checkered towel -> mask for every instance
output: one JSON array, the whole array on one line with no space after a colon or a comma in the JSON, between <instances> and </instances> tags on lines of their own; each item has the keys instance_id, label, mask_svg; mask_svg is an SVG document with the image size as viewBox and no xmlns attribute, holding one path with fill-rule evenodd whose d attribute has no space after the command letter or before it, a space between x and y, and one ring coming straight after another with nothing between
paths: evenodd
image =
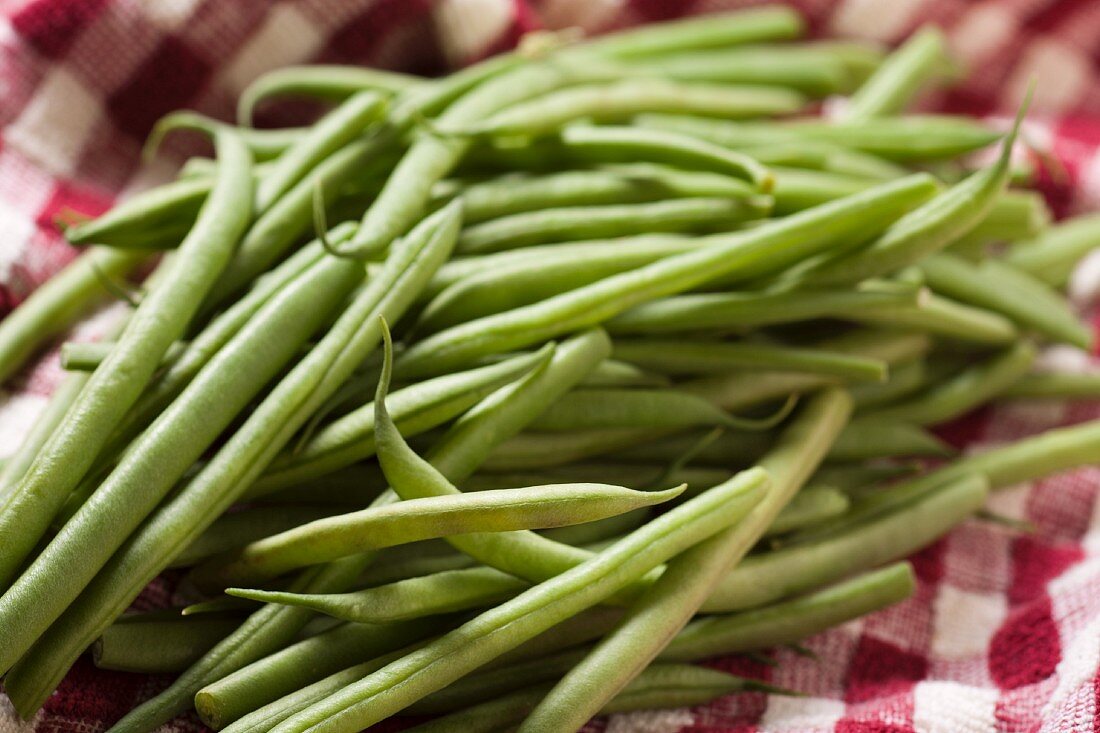
<instances>
[{"instance_id":1,"label":"checkered towel","mask_svg":"<svg viewBox=\"0 0 1100 733\"><path fill-rule=\"evenodd\" d=\"M0 0L0 314L11 308L74 255L52 226L55 215L68 209L96 215L119 196L168 177L169 166L141 168L137 151L156 118L185 106L228 118L241 87L270 68L311 61L357 63L432 74L509 47L528 29L579 26L591 32L753 3L704 0L21 0ZM655 733L730 731L944 732L1100 730L1100 467L1000 491L990 501L996 511L1034 523L1038 532L1025 536L991 524L971 521L913 558L920 584L914 599L807 641L817 659L779 650L775 667L731 659L718 665L804 691L805 699L743 694L701 708L617 716L592 728ZM1100 206L1100 1L1084 0L796 0L815 33L863 36L893 43L926 20L943 25L957 54L974 72L968 84L929 101L936 108L993 116L1014 109L1029 78L1038 77L1035 112L1026 134L1060 161L1062 173L1043 185L1059 214ZM82 659L35 719L21 724L0 695L0 731L100 731L166 682L162 679L98 671ZM984 410L944 430L949 439L972 451L1051 427L1100 417L1097 404L1034 404ZM56 352L47 354L0 396L0 454L12 452L59 378ZM1056 351L1046 358L1070 369L1097 368L1083 355ZM1093 261L1074 281L1079 294L1095 290L1100 261ZM167 602L171 581L161 580L138 603L144 608ZM181 719L168 730L201 730L195 719ZM106 316L81 327L93 334Z\"/></svg>"}]
</instances>

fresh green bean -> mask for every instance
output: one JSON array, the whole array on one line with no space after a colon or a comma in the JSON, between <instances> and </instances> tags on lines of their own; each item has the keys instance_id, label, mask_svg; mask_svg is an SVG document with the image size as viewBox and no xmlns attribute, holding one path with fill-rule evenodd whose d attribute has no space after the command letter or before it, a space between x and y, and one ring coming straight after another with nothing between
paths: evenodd
<instances>
[{"instance_id":1,"label":"fresh green bean","mask_svg":"<svg viewBox=\"0 0 1100 733\"><path fill-rule=\"evenodd\" d=\"M457 128L443 128L443 134L510 136L547 134L579 119L591 119L598 122L617 122L642 113L675 111L681 113L730 119L780 115L798 112L805 104L805 98L796 92L779 87L743 86L670 81L651 79L628 79L607 83L576 86L551 92L543 96L509 107L483 121Z\"/></svg>"},{"instance_id":2,"label":"fresh green bean","mask_svg":"<svg viewBox=\"0 0 1100 733\"><path fill-rule=\"evenodd\" d=\"M892 368L886 382L855 384L848 389L856 405L857 412L862 412L893 403L897 400L910 396L926 385L928 381L926 362L922 358L900 364Z\"/></svg>"},{"instance_id":3,"label":"fresh green bean","mask_svg":"<svg viewBox=\"0 0 1100 733\"><path fill-rule=\"evenodd\" d=\"M262 213L277 199L301 180L320 162L354 140L364 135L368 126L375 122L384 114L387 104L384 97L373 91L362 91L351 96L319 121L282 153L275 161L272 168L258 183L255 194L255 210Z\"/></svg>"},{"instance_id":4,"label":"fresh green bean","mask_svg":"<svg viewBox=\"0 0 1100 733\"><path fill-rule=\"evenodd\" d=\"M1003 399L1075 399L1086 400L1100 398L1100 375L1094 372L1086 373L1054 373L1041 372L1025 375L999 395Z\"/></svg>"},{"instance_id":5,"label":"fresh green bean","mask_svg":"<svg viewBox=\"0 0 1100 733\"><path fill-rule=\"evenodd\" d=\"M917 305L901 306L887 306L851 315L852 320L878 326L886 326L925 332L937 336L982 344L997 345L1007 345L1015 342L1020 334L1011 321L997 313L967 305L927 292Z\"/></svg>"},{"instance_id":6,"label":"fresh green bean","mask_svg":"<svg viewBox=\"0 0 1100 733\"><path fill-rule=\"evenodd\" d=\"M519 355L503 362L429 380L394 392L391 399L393 413L403 434L412 436L439 425L461 414L498 388L550 360L553 354L548 348L536 353ZM297 451L283 454L275 459L267 470L247 492L250 497L261 496L332 472L372 456L375 450L374 404L370 403L345 415L322 429Z\"/></svg>"},{"instance_id":7,"label":"fresh green bean","mask_svg":"<svg viewBox=\"0 0 1100 733\"><path fill-rule=\"evenodd\" d=\"M140 615L122 617L104 631L91 648L93 661L98 668L150 674L180 672L240 625L240 619L215 615L206 615L194 618L182 617L174 619L144 618Z\"/></svg>"},{"instance_id":8,"label":"fresh green bean","mask_svg":"<svg viewBox=\"0 0 1100 733\"><path fill-rule=\"evenodd\" d=\"M1051 212L1042 195L1034 191L1019 191L1008 189L999 197L987 216L965 235L952 244L949 249L958 254L966 254L970 251L983 251L984 247L992 242L1015 241L1040 235L1048 226L1052 218Z\"/></svg>"},{"instance_id":9,"label":"fresh green bean","mask_svg":"<svg viewBox=\"0 0 1100 733\"><path fill-rule=\"evenodd\" d=\"M422 86L426 82L416 76L369 68L338 65L288 66L268 72L257 78L242 91L238 102L237 117L240 124L250 126L256 104L274 97L305 97L340 102L360 92L369 91L388 93L399 93Z\"/></svg>"},{"instance_id":10,"label":"fresh green bean","mask_svg":"<svg viewBox=\"0 0 1100 733\"><path fill-rule=\"evenodd\" d=\"M828 142L873 154L898 162L910 163L957 157L989 145L1000 136L997 132L978 122L957 116L937 115L912 115L854 120L825 121L818 118L808 118L776 123L732 122L685 116L655 115L640 116L637 122L643 126L682 132L700 137L720 145L735 146L772 144L798 138Z\"/></svg>"},{"instance_id":11,"label":"fresh green bean","mask_svg":"<svg viewBox=\"0 0 1100 733\"><path fill-rule=\"evenodd\" d=\"M206 724L217 730L270 702L351 665L414 643L443 628L444 620L435 618L427 620L419 619L383 625L357 624L344 624L316 636L305 639L271 655L256 661L205 687L195 695L195 707Z\"/></svg>"},{"instance_id":12,"label":"fresh green bean","mask_svg":"<svg viewBox=\"0 0 1100 733\"><path fill-rule=\"evenodd\" d=\"M179 338L211 284L224 267L248 219L248 212L239 205L251 194L250 156L239 139L221 129L214 133L218 150L227 164L196 223L179 250L179 256L171 262L172 276L164 278L135 311L110 358L94 373L69 412L63 425L47 441L20 483L0 509L0 586L6 589L73 488L92 465L111 432L140 395L171 343ZM21 334L18 318L10 333ZM6 670L10 662L0 664Z\"/></svg>"},{"instance_id":13,"label":"fresh green bean","mask_svg":"<svg viewBox=\"0 0 1100 733\"><path fill-rule=\"evenodd\" d=\"M260 473L316 409L343 383L378 343L380 335L377 319L379 313L396 320L415 298L417 291L449 254L459 227L459 211L450 207L427 219L388 257L383 271L360 292L316 346L278 383L242 425L201 470L130 537L99 574L7 676L6 688L17 709L26 714L39 706L83 649L136 597L142 587L235 500Z\"/></svg>"},{"instance_id":14,"label":"fresh green bean","mask_svg":"<svg viewBox=\"0 0 1100 733\"><path fill-rule=\"evenodd\" d=\"M837 378L814 374L780 371L755 371L747 373L717 374L704 376L684 383L679 387L691 393L704 397L725 410L739 410L821 387L836 384ZM867 330L853 332L817 343L820 347L828 351L859 356L884 361L888 364L903 363L923 355L930 346L929 339L921 334Z\"/></svg>"},{"instance_id":15,"label":"fresh green bean","mask_svg":"<svg viewBox=\"0 0 1100 733\"><path fill-rule=\"evenodd\" d=\"M578 381L610 353L610 347L606 335L598 331L589 331L562 343L550 363L528 375L517 385L503 387L456 423L433 451L432 462L449 480L461 482L476 470L494 445L521 430L539 409L543 398L551 401ZM251 616L242 627L181 676L163 693L133 710L118 723L112 733L133 733L152 729L188 708L196 692L206 685L289 644L313 613L303 609L268 604ZM352 587L373 559L372 553L307 571L290 589L303 592L328 593L345 591ZM374 501L376 507L393 500L392 493L387 492Z\"/></svg>"},{"instance_id":16,"label":"fresh green bean","mask_svg":"<svg viewBox=\"0 0 1100 733\"><path fill-rule=\"evenodd\" d=\"M901 511L894 511L853 527L849 531L804 544L784 548L748 558L724 578L702 607L703 612L722 613L761 606L818 587L881 564L899 559L934 540L981 507L988 493L988 482L980 475L964 474L928 493Z\"/></svg>"},{"instance_id":17,"label":"fresh green bean","mask_svg":"<svg viewBox=\"0 0 1100 733\"><path fill-rule=\"evenodd\" d=\"M814 525L845 513L850 505L850 501L846 494L841 491L827 487L818 487L808 486L798 492L776 517L764 533L764 537L780 535Z\"/></svg>"},{"instance_id":18,"label":"fresh green bean","mask_svg":"<svg viewBox=\"0 0 1100 733\"><path fill-rule=\"evenodd\" d=\"M330 594L309 594L229 588L229 595L270 603L277 603L310 609L340 619L357 623L380 624L483 607L511 598L530 586L524 581L492 568L475 567L443 571L420 577L415 577L354 592Z\"/></svg>"},{"instance_id":19,"label":"fresh green bean","mask_svg":"<svg viewBox=\"0 0 1100 733\"><path fill-rule=\"evenodd\" d=\"M701 398L667 389L649 389L624 388L620 389L587 389L575 390L563 396L531 422L531 428L538 431L557 432L626 427L634 428L679 429L704 426L715 426L765 429L771 427L772 419L751 420L730 415Z\"/></svg>"},{"instance_id":20,"label":"fresh green bean","mask_svg":"<svg viewBox=\"0 0 1100 733\"><path fill-rule=\"evenodd\" d=\"M1093 332L1082 323L1062 297L1040 280L1010 265L994 260L973 264L951 254L940 254L923 260L920 265L931 287L947 296L1005 315L1021 326L1032 329L1054 340L1071 344L1083 349L1091 349Z\"/></svg>"},{"instance_id":21,"label":"fresh green bean","mask_svg":"<svg viewBox=\"0 0 1100 733\"><path fill-rule=\"evenodd\" d=\"M745 221L764 217L770 208L772 200L766 196L754 196L747 198L686 198L646 203L552 208L516 214L485 222L466 229L460 238L456 252L463 255L477 255L539 244L589 239L610 236L667 232L684 234L695 231L726 231Z\"/></svg>"},{"instance_id":22,"label":"fresh green bean","mask_svg":"<svg viewBox=\"0 0 1100 733\"><path fill-rule=\"evenodd\" d=\"M1058 224L1032 241L1026 241L1012 248L1005 258L1006 263L1026 272L1054 287L1062 287L1067 284L1075 266L1080 259L1100 245L1100 214L1092 214L1074 218Z\"/></svg>"},{"instance_id":23,"label":"fresh green bean","mask_svg":"<svg viewBox=\"0 0 1100 733\"><path fill-rule=\"evenodd\" d=\"M689 18L662 24L633 28L594 39L582 48L583 52L611 58L634 60L645 57L711 48L724 48L752 43L786 40L798 37L804 32L804 21L797 13L783 6L771 6Z\"/></svg>"},{"instance_id":24,"label":"fresh green bean","mask_svg":"<svg viewBox=\"0 0 1100 733\"><path fill-rule=\"evenodd\" d=\"M822 170L808 170L794 167L770 166L776 178L776 183L772 193L774 200L773 215L785 215L799 211L859 192L873 185L874 181L849 175Z\"/></svg>"},{"instance_id":25,"label":"fresh green bean","mask_svg":"<svg viewBox=\"0 0 1100 733\"><path fill-rule=\"evenodd\" d=\"M1018 381L1031 368L1036 356L1035 348L1027 342L1021 342L981 363L964 370L947 381L905 401L876 410L872 414L879 419L908 421L921 425L927 425L945 422L961 415L989 401Z\"/></svg>"},{"instance_id":26,"label":"fresh green bean","mask_svg":"<svg viewBox=\"0 0 1100 733\"><path fill-rule=\"evenodd\" d=\"M666 387L670 385L670 380L663 375L642 369L636 365L613 359L605 359L579 386L594 388L601 387Z\"/></svg>"},{"instance_id":27,"label":"fresh green bean","mask_svg":"<svg viewBox=\"0 0 1100 733\"><path fill-rule=\"evenodd\" d=\"M219 518L179 554L172 562L172 567L189 567L217 555L234 550L250 543L341 512L343 508L329 504L314 505L275 505L250 508L240 511L226 514Z\"/></svg>"},{"instance_id":28,"label":"fresh green bean","mask_svg":"<svg viewBox=\"0 0 1100 733\"><path fill-rule=\"evenodd\" d=\"M743 691L765 690L774 693L778 691L774 687L711 669L687 665L657 664L646 669L602 708L599 714L610 714L658 708L686 708L704 704L724 696ZM414 733L486 733L511 729L535 708L551 688L549 684L513 693L434 720L410 729Z\"/></svg>"},{"instance_id":29,"label":"fresh green bean","mask_svg":"<svg viewBox=\"0 0 1100 733\"><path fill-rule=\"evenodd\" d=\"M515 174L502 176L462 187L453 195L460 195L463 201L464 221L469 225L501 217L545 208L587 205L628 203L685 197L720 198L742 198L754 194L753 189L741 180L716 173L685 171L663 166L640 164L629 164L585 170L557 172L538 176ZM432 196L443 197L437 190Z\"/></svg>"},{"instance_id":30,"label":"fresh green bean","mask_svg":"<svg viewBox=\"0 0 1100 733\"><path fill-rule=\"evenodd\" d=\"M885 59L876 71L853 93L844 112L844 118L857 120L885 116L903 111L926 83L940 74L947 61L946 39L941 31L933 26L925 26L913 35L896 51Z\"/></svg>"},{"instance_id":31,"label":"fresh green bean","mask_svg":"<svg viewBox=\"0 0 1100 733\"><path fill-rule=\"evenodd\" d=\"M116 345L115 341L64 342L61 347L59 356L62 369L69 371L93 371L105 360ZM186 344L182 342L176 342L170 346L163 357L161 366L175 361L186 348Z\"/></svg>"},{"instance_id":32,"label":"fresh green bean","mask_svg":"<svg viewBox=\"0 0 1100 733\"><path fill-rule=\"evenodd\" d=\"M833 388L813 397L759 464L773 479L768 495L751 510L744 519L692 547L671 561L656 582L632 605L617 628L597 644L582 661L566 673L520 727L521 731L578 729L652 662L669 641L684 627L727 572L738 564L768 529L821 462L851 414L852 402L844 391Z\"/></svg>"},{"instance_id":33,"label":"fresh green bean","mask_svg":"<svg viewBox=\"0 0 1100 733\"><path fill-rule=\"evenodd\" d=\"M710 616L692 621L674 638L660 655L661 661L687 661L738 653L797 641L847 621L901 601L910 596L916 587L912 567L906 562L899 562L881 569L872 571L812 593L753 610L727 615Z\"/></svg>"},{"instance_id":34,"label":"fresh green bean","mask_svg":"<svg viewBox=\"0 0 1100 733\"><path fill-rule=\"evenodd\" d=\"M321 261L276 296L218 353L126 453L121 461L0 600L0 619L21 617L28 606L36 608L34 622L16 624L21 632L6 635L0 647L0 668L8 669L99 573L114 553L154 510L193 464L258 393L297 355L299 347L326 321L363 277L361 265L331 257ZM279 339L271 339L272 332L281 334Z\"/></svg>"},{"instance_id":35,"label":"fresh green bean","mask_svg":"<svg viewBox=\"0 0 1100 733\"><path fill-rule=\"evenodd\" d=\"M150 232L166 227L182 227L184 235L197 216L213 185L213 176L200 180L183 180L162 185L140 193L125 200L101 216L66 228L64 235L69 242L76 245L98 244L141 248L143 243L155 244L155 238L150 236ZM129 257L137 257L140 253L132 253Z\"/></svg>"},{"instance_id":36,"label":"fresh green bean","mask_svg":"<svg viewBox=\"0 0 1100 733\"><path fill-rule=\"evenodd\" d=\"M664 514L590 560L486 612L449 633L283 721L271 730L283 733L315 727L317 731L354 731L377 722L547 629L561 619L596 604L675 554L739 520L761 497L769 481L766 472L754 469Z\"/></svg>"},{"instance_id":37,"label":"fresh green bean","mask_svg":"<svg viewBox=\"0 0 1100 733\"><path fill-rule=\"evenodd\" d=\"M853 83L847 66L841 58L825 45L788 46L784 45L763 45L728 49L677 54L671 57L653 60L646 59L631 65L633 69L648 75L671 78L682 81L784 87L817 97L849 91ZM689 113L685 110L675 109L677 113Z\"/></svg>"},{"instance_id":38,"label":"fresh green bean","mask_svg":"<svg viewBox=\"0 0 1100 733\"><path fill-rule=\"evenodd\" d=\"M267 580L299 567L327 562L349 555L419 540L461 534L555 527L592 521L668 501L683 491L683 487L660 492L640 492L613 485L572 483L412 499L388 506L328 517L252 543L226 556L214 559L196 569L193 577L201 586L218 587ZM280 596L257 590L250 595L239 592L235 594L267 602L277 600Z\"/></svg>"},{"instance_id":39,"label":"fresh green bean","mask_svg":"<svg viewBox=\"0 0 1100 733\"><path fill-rule=\"evenodd\" d=\"M881 185L869 191L766 224L746 232L730 235L703 249L669 257L632 271L615 275L539 303L471 321L440 332L411 346L398 360L399 372L407 378L452 368L486 354L518 348L607 319L645 301L672 294L733 273L746 277L766 274L836 244L836 239L879 228L879 216L905 209L927 196L932 185L929 178L920 175Z\"/></svg>"},{"instance_id":40,"label":"fresh green bean","mask_svg":"<svg viewBox=\"0 0 1100 733\"><path fill-rule=\"evenodd\" d=\"M575 463L534 471L526 471L476 474L459 486L465 491L475 491L521 485L533 485L543 483L570 482L585 477L605 483L616 481L631 488L659 488L687 483L689 488L685 493L693 495L703 488L708 488L729 479L732 475L729 470L718 468L686 466L669 471L668 462L660 463L633 461L628 463L604 462ZM570 542L566 544L587 544ZM654 458L659 462L663 457Z\"/></svg>"},{"instance_id":41,"label":"fresh green bean","mask_svg":"<svg viewBox=\"0 0 1100 733\"><path fill-rule=\"evenodd\" d=\"M639 334L719 330L740 330L776 324L823 318L850 318L885 307L906 307L915 304L921 296L920 292L909 288L862 288L851 290L818 290L783 292L739 292L687 294L641 304L608 321L608 329L613 333Z\"/></svg>"},{"instance_id":42,"label":"fresh green bean","mask_svg":"<svg viewBox=\"0 0 1100 733\"><path fill-rule=\"evenodd\" d=\"M98 304L109 300L110 294L102 281L125 277L144 261L145 255L139 253L99 249L78 258L38 288L0 323L0 385L15 373L49 340L63 333Z\"/></svg>"},{"instance_id":43,"label":"fresh green bean","mask_svg":"<svg viewBox=\"0 0 1100 733\"><path fill-rule=\"evenodd\" d=\"M450 279L453 272L465 271L468 263L482 265L482 269L462 277L439 292L423 310L416 325L416 332L429 333L476 318L534 303L547 298L653 262L670 255L689 251L705 244L705 238L693 239L672 235L642 235L624 239L574 245L549 245L456 260L448 264L457 266L449 271L444 267L443 277ZM497 259L508 254L525 255L512 261Z\"/></svg>"},{"instance_id":44,"label":"fresh green bean","mask_svg":"<svg viewBox=\"0 0 1100 733\"><path fill-rule=\"evenodd\" d=\"M684 375L752 369L773 369L824 375L857 382L883 382L887 376L887 365L882 361L861 356L832 352L822 349L793 347L748 341L730 342L691 340L618 340L614 341L614 356L627 362L661 374Z\"/></svg>"}]
</instances>

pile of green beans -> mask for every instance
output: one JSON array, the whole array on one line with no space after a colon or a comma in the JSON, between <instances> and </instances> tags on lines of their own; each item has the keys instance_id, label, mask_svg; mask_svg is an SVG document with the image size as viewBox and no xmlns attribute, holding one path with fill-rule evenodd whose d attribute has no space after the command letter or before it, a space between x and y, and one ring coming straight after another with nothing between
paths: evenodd
<instances>
[{"instance_id":1,"label":"pile of green beans","mask_svg":"<svg viewBox=\"0 0 1100 733\"><path fill-rule=\"evenodd\" d=\"M936 435L943 424L998 400L1100 399L1100 374L1041 371L1043 347L1093 349L1095 336L1064 295L1076 263L1100 244L1100 217L1057 222L1011 161L1026 101L1007 135L965 117L905 113L919 94L958 76L940 30L924 27L894 52L856 41L800 41L804 22L788 8L767 7L659 24L578 42L568 34L536 34L511 51L437 79L340 66L291 67L264 74L241 93L236 124L181 110L157 123L147 150L172 130L200 131L213 141L214 157L188 160L176 178L64 231L85 253L0 322L0 381L11 382L31 359L150 264L138 300L101 342L61 344L61 365L71 373L0 473L0 675L16 712L30 719L86 649L103 669L179 675L167 689L127 713L109 733L145 733L194 707L207 725L237 733L353 733L395 715L443 715L416 730L571 733L598 714L698 704L741 691L788 692L691 663L791 643L910 597L918 584L905 558L979 512L991 490L1098 461L1100 423L1067 426L967 457ZM124 613L152 579L174 567L197 602L185 609ZM316 100L326 111L309 127L252 129L253 110L284 98ZM993 163L968 174L972 153L994 146Z\"/></svg>"}]
</instances>

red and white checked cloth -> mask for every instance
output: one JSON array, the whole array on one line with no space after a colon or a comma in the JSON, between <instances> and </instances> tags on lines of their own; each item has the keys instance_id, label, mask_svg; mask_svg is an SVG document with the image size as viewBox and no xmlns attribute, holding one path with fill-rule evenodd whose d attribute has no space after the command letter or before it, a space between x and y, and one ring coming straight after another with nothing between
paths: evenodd
<instances>
[{"instance_id":1,"label":"red and white checked cloth","mask_svg":"<svg viewBox=\"0 0 1100 733\"><path fill-rule=\"evenodd\" d=\"M260 73L279 66L310 61L354 63L433 73L509 47L528 29L579 26L593 32L687 14L758 3L712 0L67 0L0 0L0 314L11 308L74 254L55 233L53 217L65 209L98 214L118 196L168 176L168 167L139 169L138 150L152 123L164 113L183 106L227 117L241 88ZM809 693L805 699L743 694L697 709L615 716L606 725L607 731L660 733L729 731L952 732L1100 731L1100 467L999 492L990 502L997 511L1034 522L1038 533L1028 536L972 521L913 558L920 581L916 596L904 604L808 640L818 661L779 650L774 669L738 660L718 664ZM1053 152L1069 175L1043 186L1058 213L1100 207L1100 1L1088 0L795 0L816 33L863 36L894 42L926 20L945 27L957 54L975 70L969 83L932 101L937 108L991 115L1013 109L1029 77L1039 79L1030 136ZM0 731L101 731L166 680L98 671L83 659L32 722L21 723L0 695ZM1098 405L1044 404L988 409L946 429L947 437L970 451L1059 425L1100 417ZM58 380L57 353L51 353L0 397L0 454L11 453ZM138 603L145 608L168 602L172 583L162 579ZM1097 369L1088 358L1062 353L1049 358ZM195 719L182 719L168 730L201 730Z\"/></svg>"}]
</instances>

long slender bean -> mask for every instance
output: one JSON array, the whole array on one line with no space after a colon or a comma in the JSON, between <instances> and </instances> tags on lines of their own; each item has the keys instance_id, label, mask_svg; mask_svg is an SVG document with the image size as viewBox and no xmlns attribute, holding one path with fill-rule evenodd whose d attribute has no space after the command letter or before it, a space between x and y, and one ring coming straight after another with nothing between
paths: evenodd
<instances>
[{"instance_id":1,"label":"long slender bean","mask_svg":"<svg viewBox=\"0 0 1100 733\"><path fill-rule=\"evenodd\" d=\"M613 485L573 483L500 490L414 499L383 507L329 517L254 542L227 556L214 559L195 570L194 580L208 587L222 587L270 579L296 568L330 561L349 555L420 540L461 534L555 527L592 521L668 501L683 491L684 486L665 491L640 492ZM278 592L259 592L240 596L268 602L279 599Z\"/></svg>"},{"instance_id":2,"label":"long slender bean","mask_svg":"<svg viewBox=\"0 0 1100 733\"><path fill-rule=\"evenodd\" d=\"M824 96L849 91L853 83L848 66L839 54L825 44L794 47L779 45L749 46L722 50L679 53L671 57L633 63L632 68L646 74L684 81L786 87L813 96ZM677 108L676 113L686 112Z\"/></svg>"},{"instance_id":3,"label":"long slender bean","mask_svg":"<svg viewBox=\"0 0 1100 733\"><path fill-rule=\"evenodd\" d=\"M929 292L917 305L901 306L887 306L851 315L852 320L873 325L896 327L903 329L925 332L933 335L981 344L998 345L1007 345L1016 341L1020 332L1009 319L989 310L969 306Z\"/></svg>"},{"instance_id":4,"label":"long slender bean","mask_svg":"<svg viewBox=\"0 0 1100 733\"><path fill-rule=\"evenodd\" d=\"M1000 394L1002 399L1100 399L1100 373L1068 373L1038 372L1024 376Z\"/></svg>"},{"instance_id":5,"label":"long slender bean","mask_svg":"<svg viewBox=\"0 0 1100 733\"><path fill-rule=\"evenodd\" d=\"M732 342L663 339L629 340L615 339L613 354L618 358L658 373L675 375L700 374L750 369L774 369L831 376L858 382L881 382L887 378L887 365L883 361L866 357L813 348L795 347L748 341Z\"/></svg>"},{"instance_id":6,"label":"long slender bean","mask_svg":"<svg viewBox=\"0 0 1100 733\"><path fill-rule=\"evenodd\" d=\"M388 258L383 271L356 297L317 345L281 380L210 462L133 534L79 597L8 674L5 686L16 707L25 714L39 706L78 655L102 629L129 604L141 588L242 493L317 408L343 383L379 342L380 335L376 317L380 313L396 320L415 298L416 292L449 254L459 227L459 212L450 206L427 220Z\"/></svg>"},{"instance_id":7,"label":"long slender bean","mask_svg":"<svg viewBox=\"0 0 1100 733\"><path fill-rule=\"evenodd\" d=\"M1025 271L1054 287L1062 287L1068 282L1075 266L1080 259L1100 245L1100 215L1094 214L1074 218L1051 228L1033 241L1026 241L1014 247L1006 256L1007 263Z\"/></svg>"},{"instance_id":8,"label":"long slender bean","mask_svg":"<svg viewBox=\"0 0 1100 733\"><path fill-rule=\"evenodd\" d=\"M214 133L218 152L226 164L194 227L179 250L179 255L171 262L172 276L164 278L135 311L110 358L94 373L69 412L62 427L50 437L16 489L8 497L0 511L0 586L6 589L68 495L92 465L111 432L140 395L171 343L180 337L212 283L224 267L248 219L248 211L240 205L252 194L249 153L232 133L219 130ZM6 669L10 661L0 667Z\"/></svg>"},{"instance_id":9,"label":"long slender bean","mask_svg":"<svg viewBox=\"0 0 1100 733\"><path fill-rule=\"evenodd\" d=\"M790 114L799 111L806 102L800 93L778 87L746 86L669 81L650 79L629 79L602 84L581 85L549 93L541 97L512 106L479 123L459 128L444 128L443 132L464 135L538 135L550 133L578 119L591 119L598 122L621 121L640 113L676 111L681 113L730 119Z\"/></svg>"},{"instance_id":10,"label":"long slender bean","mask_svg":"<svg viewBox=\"0 0 1100 733\"><path fill-rule=\"evenodd\" d=\"M553 208L516 214L488 221L466 229L460 238L456 252L463 255L476 255L540 244L589 239L610 236L667 232L684 234L703 231L726 231L743 222L764 217L770 208L772 200L764 195L735 199L713 198L686 198L647 203Z\"/></svg>"},{"instance_id":11,"label":"long slender bean","mask_svg":"<svg viewBox=\"0 0 1100 733\"><path fill-rule=\"evenodd\" d=\"M440 332L411 346L398 360L399 373L407 377L449 369L485 354L517 348L608 319L644 301L671 294L735 273L745 277L761 275L836 244L836 237L850 236L880 227L879 216L905 209L927 196L932 185L928 177L918 175L766 224L748 232L730 235L705 249L672 256L630 272L615 275L536 304L471 321Z\"/></svg>"},{"instance_id":12,"label":"long slender bean","mask_svg":"<svg viewBox=\"0 0 1100 733\"><path fill-rule=\"evenodd\" d=\"M213 185L213 176L199 180L183 180L165 184L130 197L99 217L68 227L64 233L66 240L75 245L99 244L140 248L154 246L158 238L150 236L150 232L167 226L173 229L182 227L184 235L197 216ZM136 257L140 253L132 253L130 257Z\"/></svg>"}]
</instances>

